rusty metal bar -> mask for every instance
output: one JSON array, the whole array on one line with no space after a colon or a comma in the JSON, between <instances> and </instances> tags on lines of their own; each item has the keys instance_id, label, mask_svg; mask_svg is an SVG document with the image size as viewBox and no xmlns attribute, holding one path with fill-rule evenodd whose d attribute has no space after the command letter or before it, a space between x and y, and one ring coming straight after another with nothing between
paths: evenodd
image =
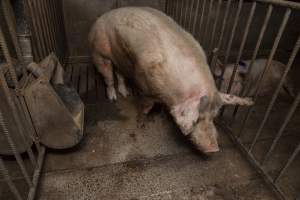
<instances>
[{"instance_id":1,"label":"rusty metal bar","mask_svg":"<svg viewBox=\"0 0 300 200\"><path fill-rule=\"evenodd\" d=\"M216 16L213 26L212 35L210 40L209 49L208 48L210 54L210 51L211 53L214 44L214 40L217 26L219 16L220 12L221 4L222 4L222 0L218 0L217 8L216 12Z\"/></svg>"},{"instance_id":2,"label":"rusty metal bar","mask_svg":"<svg viewBox=\"0 0 300 200\"><path fill-rule=\"evenodd\" d=\"M290 165L294 160L300 151L300 142L298 145L288 160L288 161L284 167L282 168L277 176L274 180L275 185L276 184L285 172Z\"/></svg>"},{"instance_id":3,"label":"rusty metal bar","mask_svg":"<svg viewBox=\"0 0 300 200\"><path fill-rule=\"evenodd\" d=\"M11 179L9 175L9 173L5 165L3 160L0 155L0 169L2 172L2 174L6 182L7 183L10 190L13 194L14 196L17 200L21 200L23 199L20 194L18 190L15 185Z\"/></svg>"},{"instance_id":4,"label":"rusty metal bar","mask_svg":"<svg viewBox=\"0 0 300 200\"><path fill-rule=\"evenodd\" d=\"M292 117L298 106L300 101L300 92L299 92L290 109L285 119L272 143L268 151L263 159L262 164L264 164L270 156L278 142L284 131L287 125ZM252 142L251 146L253 149L253 145L254 145Z\"/></svg>"},{"instance_id":5,"label":"rusty metal bar","mask_svg":"<svg viewBox=\"0 0 300 200\"><path fill-rule=\"evenodd\" d=\"M288 62L285 70L277 87L275 91L269 104L268 105L267 110L264 115L264 117L260 125L255 137L253 146L254 145L261 134L264 127L270 115L272 109L277 98L286 78L289 71L299 50L300 46L300 34L295 45L292 52ZM254 147L252 146L251 146L252 148ZM265 160L268 158L264 159Z\"/></svg>"},{"instance_id":6,"label":"rusty metal bar","mask_svg":"<svg viewBox=\"0 0 300 200\"><path fill-rule=\"evenodd\" d=\"M245 79L245 82L246 84L249 79L251 72L252 74L253 65L258 53L261 43L263 39L264 34L268 25L273 9L273 7L271 4L268 8L267 13L264 19L264 20L259 36L255 47L254 52L251 59L248 70L248 74ZM239 95L241 96L247 90L247 86L244 86L241 91ZM234 119L238 110L239 106L236 106L233 113L233 119Z\"/></svg>"},{"instance_id":7,"label":"rusty metal bar","mask_svg":"<svg viewBox=\"0 0 300 200\"><path fill-rule=\"evenodd\" d=\"M272 61L278 46L280 40L289 18L291 13L291 9L287 9L284 16L281 24L277 35L276 36L271 52L265 67L261 75L258 80L258 87L255 92L254 98L254 102L257 99L260 87L259 87L264 77L264 75L268 70ZM243 131L252 111L253 107L249 107L247 112L246 115L246 116L242 124L242 127L239 134L241 136ZM254 146L257 139L256 137L255 137L249 150L250 152L253 148L253 146Z\"/></svg>"},{"instance_id":8,"label":"rusty metal bar","mask_svg":"<svg viewBox=\"0 0 300 200\"><path fill-rule=\"evenodd\" d=\"M207 41L205 38L207 38L206 35L207 37L207 32L209 29L210 24L211 12L213 4L213 0L209 0L210 2L209 1L209 6L208 10L206 23L204 27L204 30L203 37L205 40L203 42L205 41L206 42L202 45L204 45L206 49L206 45L208 45L208 40L209 42L208 38Z\"/></svg>"},{"instance_id":9,"label":"rusty metal bar","mask_svg":"<svg viewBox=\"0 0 300 200\"><path fill-rule=\"evenodd\" d=\"M192 34L195 38L196 25L198 21L197 19L198 19L199 8L200 2L199 4L200 0L197 0L196 8L196 12L194 16L194 20L192 30Z\"/></svg>"},{"instance_id":10,"label":"rusty metal bar","mask_svg":"<svg viewBox=\"0 0 300 200\"><path fill-rule=\"evenodd\" d=\"M3 116L2 111L0 111L0 125L4 135L7 137L7 140L13 152L17 162L18 163L24 177L26 181L30 188L32 185L32 183L29 177L29 175L27 171L23 161L20 155L17 151L16 147L11 137L10 136L9 132L7 128L6 123ZM2 74L2 72L0 76L4 76Z\"/></svg>"},{"instance_id":11,"label":"rusty metal bar","mask_svg":"<svg viewBox=\"0 0 300 200\"><path fill-rule=\"evenodd\" d=\"M188 28L191 32L192 28L192 19L193 11L195 0L192 0L190 12L189 21Z\"/></svg>"},{"instance_id":12,"label":"rusty metal bar","mask_svg":"<svg viewBox=\"0 0 300 200\"><path fill-rule=\"evenodd\" d=\"M236 14L235 17L234 23L232 29L231 34L228 45L226 51L224 63L224 65L226 65L228 61L229 57L229 55L232 45L236 30L238 22L240 17L240 13L242 8L243 2L243 0L239 0L238 9ZM221 78L219 82L218 83L218 88L221 88L222 83L222 79L224 75L225 69L222 69Z\"/></svg>"},{"instance_id":13,"label":"rusty metal bar","mask_svg":"<svg viewBox=\"0 0 300 200\"><path fill-rule=\"evenodd\" d=\"M204 14L206 5L206 0L201 0L203 1L201 11L200 21L199 28L199 33L197 34L200 34L199 39L199 40L201 44L201 40L202 36L201 34L203 31L202 30L202 26L204 18Z\"/></svg>"},{"instance_id":14,"label":"rusty metal bar","mask_svg":"<svg viewBox=\"0 0 300 200\"><path fill-rule=\"evenodd\" d=\"M219 51L223 40L225 28L228 21L227 19L228 19L229 10L231 5L232 0L228 0L226 5L223 21L221 31L219 38L219 40L217 44L217 49L219 49Z\"/></svg>"}]
</instances>

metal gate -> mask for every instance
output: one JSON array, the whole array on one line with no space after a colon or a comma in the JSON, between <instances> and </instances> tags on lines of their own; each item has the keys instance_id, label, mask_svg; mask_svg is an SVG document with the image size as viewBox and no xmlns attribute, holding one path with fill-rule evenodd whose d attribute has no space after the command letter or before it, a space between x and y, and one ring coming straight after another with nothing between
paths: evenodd
<instances>
[{"instance_id":1,"label":"metal gate","mask_svg":"<svg viewBox=\"0 0 300 200\"><path fill-rule=\"evenodd\" d=\"M66 49L63 14L62 9L62 1L58 0L36 0L16 1L2 0L0 3L0 40L1 47L0 52L0 155L0 185L7 185L10 191L6 191L8 196L0 197L1 198L13 197L18 200L25 199L29 200L34 199L45 155L45 147L41 145L37 136L24 96L24 90L26 87L28 75L25 66L33 60L38 62L48 55L52 52L56 53L61 61L64 61ZM19 184L20 180L25 184Z\"/></svg>"},{"instance_id":2,"label":"metal gate","mask_svg":"<svg viewBox=\"0 0 300 200\"><path fill-rule=\"evenodd\" d=\"M266 167L268 162L272 158L276 160L274 152L280 142L290 133L288 129L300 101L300 93L296 94L293 99L285 109L279 121L274 121L272 126L275 127L272 131L271 137L267 138L270 142L260 146L267 150L256 153L255 149L258 145L259 141L266 135L268 122L273 120L274 116L275 102L280 98L279 94L290 71L297 55L300 45L300 26L293 25L292 21L299 18L300 3L278 0L258 0L254 1L234 0L166 0L166 13L174 19L197 39L201 45L205 50L210 62L211 70L214 71L216 66L217 61L222 63L223 67L232 62L234 67L230 79L229 84L225 92L230 93L238 70L239 62L244 58L248 58L250 63L248 74L244 80L244 86L239 95L242 95L248 86L249 75L257 57L266 56L266 63L258 77L258 87L254 88L254 92L253 98L257 105L246 109L235 107L227 107L223 108L217 122L229 135L245 156L264 179L268 185L270 185L280 199L296 199L300 192L296 190L293 194L289 194L283 190L283 187L290 187L290 185L280 183L299 153L300 149L300 141L298 137L292 144L287 144L292 150L285 154L285 158L281 163L281 167L271 170ZM284 50L286 60L285 69L273 93L266 103L266 108L260 111L263 117L255 119L250 122L251 116L253 116L255 107L259 107L259 94L262 89L262 83L269 71L276 54L281 51L280 46L281 41L289 43L289 47ZM217 85L220 89L223 82L224 68L220 76L216 78ZM273 36L270 38L270 28L272 28ZM298 174L298 180L300 172L298 167L296 175ZM250 127L258 125L255 129ZM286 35L289 39L285 40ZM251 46L250 51L247 47ZM243 113L238 115L239 111ZM288 177L289 180L294 177ZM244 139L248 136L248 140Z\"/></svg>"}]
</instances>

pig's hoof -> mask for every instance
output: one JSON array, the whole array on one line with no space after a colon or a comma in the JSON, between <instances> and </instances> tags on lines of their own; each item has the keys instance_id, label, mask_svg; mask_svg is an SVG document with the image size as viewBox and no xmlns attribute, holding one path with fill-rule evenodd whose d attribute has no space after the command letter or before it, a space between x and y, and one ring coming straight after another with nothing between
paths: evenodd
<instances>
[{"instance_id":1,"label":"pig's hoof","mask_svg":"<svg viewBox=\"0 0 300 200\"><path fill-rule=\"evenodd\" d=\"M112 101L117 100L117 96L116 92L114 88L107 88L107 93L108 99Z\"/></svg>"},{"instance_id":2,"label":"pig's hoof","mask_svg":"<svg viewBox=\"0 0 300 200\"><path fill-rule=\"evenodd\" d=\"M126 98L129 94L129 93L125 85L119 85L118 88L119 93L124 97Z\"/></svg>"}]
</instances>

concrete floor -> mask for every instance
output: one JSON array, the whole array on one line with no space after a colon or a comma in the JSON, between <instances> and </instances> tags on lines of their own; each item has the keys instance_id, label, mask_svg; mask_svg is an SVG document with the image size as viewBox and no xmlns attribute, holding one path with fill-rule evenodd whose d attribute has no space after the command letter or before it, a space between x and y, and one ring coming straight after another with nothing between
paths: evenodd
<instances>
[{"instance_id":1,"label":"concrete floor","mask_svg":"<svg viewBox=\"0 0 300 200\"><path fill-rule=\"evenodd\" d=\"M109 199L193 199L197 200L222 199L226 200L245 199L271 200L275 198L255 172L232 144L224 133L220 132L220 143L222 151L209 158L203 156L193 149L193 147L179 131L168 114L161 107L157 107L147 116L139 115L138 98L132 96L126 99L121 98L115 103L109 102L104 96L104 90L102 84L96 81L95 87L97 91L94 95L98 98L86 99L86 119L85 138L78 146L70 150L62 152L48 151L45 163L45 167L37 199L46 200L74 199L78 200Z\"/></svg>"}]
</instances>

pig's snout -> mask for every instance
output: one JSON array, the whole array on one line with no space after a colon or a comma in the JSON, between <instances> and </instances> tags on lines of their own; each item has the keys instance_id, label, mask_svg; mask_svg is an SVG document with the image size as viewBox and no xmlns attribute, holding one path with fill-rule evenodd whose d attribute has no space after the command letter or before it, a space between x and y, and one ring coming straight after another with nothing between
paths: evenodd
<instances>
[{"instance_id":1,"label":"pig's snout","mask_svg":"<svg viewBox=\"0 0 300 200\"><path fill-rule=\"evenodd\" d=\"M190 135L190 138L192 142L196 147L197 149L206 154L209 154L217 152L220 150L219 147L217 139L217 132L213 122L208 122L204 120L205 121L199 121L194 130Z\"/></svg>"}]
</instances>

